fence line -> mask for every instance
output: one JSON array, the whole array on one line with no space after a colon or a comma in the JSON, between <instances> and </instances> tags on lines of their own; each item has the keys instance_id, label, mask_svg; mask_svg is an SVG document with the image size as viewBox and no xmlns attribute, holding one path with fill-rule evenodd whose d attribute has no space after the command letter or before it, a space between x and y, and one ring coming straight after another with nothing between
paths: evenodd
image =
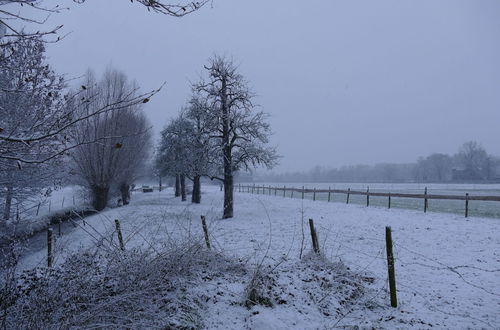
<instances>
[{"instance_id":1,"label":"fence line","mask_svg":"<svg viewBox=\"0 0 500 330\"><path fill-rule=\"evenodd\" d=\"M500 202L500 196L482 196L478 195L474 196L467 193L464 195L451 195L429 194L428 195L426 186L424 193L409 193L377 192L370 191L369 188L365 191L358 191L349 189L329 189L303 188L288 187L284 186L283 188L278 187L251 185L244 185L238 184L238 192L253 192L255 191L259 194L262 189L262 195L268 192L269 196L274 189L275 194L279 191L283 191L283 195L284 197L286 192L298 192L302 194L302 199L304 199L304 194L309 193L314 193L314 201L317 193L328 193L329 198L328 199L330 202L330 197L332 193L343 194L347 195L347 203L349 203L349 195L359 195L366 196L366 203L369 207L369 196L380 197L388 197L388 206L390 209L391 202L391 198L403 198L424 199L424 212L426 212L428 207L428 200L432 199L437 200L460 200L465 201L465 217L468 217L469 209L469 201L473 200L478 201L493 201Z\"/></svg>"}]
</instances>

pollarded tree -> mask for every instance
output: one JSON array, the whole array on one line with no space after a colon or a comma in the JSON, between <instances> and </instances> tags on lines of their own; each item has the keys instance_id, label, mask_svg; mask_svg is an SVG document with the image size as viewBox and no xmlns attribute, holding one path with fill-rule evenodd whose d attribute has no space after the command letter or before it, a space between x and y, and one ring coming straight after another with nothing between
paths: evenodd
<instances>
[{"instance_id":1,"label":"pollarded tree","mask_svg":"<svg viewBox=\"0 0 500 330\"><path fill-rule=\"evenodd\" d=\"M121 112L119 119L120 126L117 130L117 135L122 137L122 142L118 142L120 151L123 159L119 162L117 170L117 177L115 181L116 188L120 191L122 201L124 205L129 204L130 198L130 186L144 170L146 163L150 156L151 142L151 134L146 116L138 109L130 109L132 110Z\"/></svg>"},{"instance_id":2,"label":"pollarded tree","mask_svg":"<svg viewBox=\"0 0 500 330\"><path fill-rule=\"evenodd\" d=\"M276 163L278 157L275 148L267 146L271 131L264 112L256 111L252 101L254 96L243 76L238 72L237 68L231 60L216 55L209 60L209 65L205 67L209 78L194 85L193 89L207 100L208 108L207 121L211 130L211 138L221 155L222 177L213 177L222 181L224 185L224 205L223 218L233 218L233 191L234 187L233 178L234 171L242 169L246 170L257 165L263 165L270 168Z\"/></svg>"},{"instance_id":3,"label":"pollarded tree","mask_svg":"<svg viewBox=\"0 0 500 330\"><path fill-rule=\"evenodd\" d=\"M74 170L79 176L92 194L92 202L95 209L99 211L105 208L109 198L110 191L121 186L128 186L142 164L146 160L149 141L149 134L147 124L140 104L132 104L126 107L120 104L120 100L127 99L137 93L138 87L129 82L125 74L115 70L108 69L101 80L98 83L90 72L87 76L86 87L84 98L77 106L79 114L84 116L88 113L93 113L105 104L117 104L116 108L112 107L109 111L91 116L74 127L72 139L77 146L71 153L75 166ZM124 203L128 201L128 190L126 191Z\"/></svg>"}]
</instances>

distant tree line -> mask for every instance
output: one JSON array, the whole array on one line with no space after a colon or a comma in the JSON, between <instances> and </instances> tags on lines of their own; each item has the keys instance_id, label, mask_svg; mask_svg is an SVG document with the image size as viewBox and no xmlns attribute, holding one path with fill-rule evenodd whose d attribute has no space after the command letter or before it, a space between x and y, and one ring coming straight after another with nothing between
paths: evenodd
<instances>
[{"instance_id":1,"label":"distant tree line","mask_svg":"<svg viewBox=\"0 0 500 330\"><path fill-rule=\"evenodd\" d=\"M359 165L345 166L338 168L330 168L317 166L306 172L290 172L279 174L250 175L242 173L239 178L243 181L294 182L431 182L435 183L448 182L500 182L500 157L489 154L477 141L470 141L463 144L455 155L451 155L440 153L433 153L426 157L420 157L416 162L403 164L387 163L382 163L374 165Z\"/></svg>"}]
</instances>

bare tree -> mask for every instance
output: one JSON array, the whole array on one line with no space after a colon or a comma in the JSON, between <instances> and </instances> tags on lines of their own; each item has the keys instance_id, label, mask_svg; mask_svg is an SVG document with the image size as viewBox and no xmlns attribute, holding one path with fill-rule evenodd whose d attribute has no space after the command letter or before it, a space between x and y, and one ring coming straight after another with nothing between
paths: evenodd
<instances>
[{"instance_id":1,"label":"bare tree","mask_svg":"<svg viewBox=\"0 0 500 330\"><path fill-rule=\"evenodd\" d=\"M130 186L137 178L143 170L150 153L151 139L151 133L148 128L148 124L145 115L137 109L131 109L120 114L119 120L122 124L118 130L118 136L121 136L123 142L118 142L122 160L118 163L116 184L120 192L122 201L124 205L129 204L130 198Z\"/></svg>"},{"instance_id":2,"label":"bare tree","mask_svg":"<svg viewBox=\"0 0 500 330\"><path fill-rule=\"evenodd\" d=\"M49 130L55 124L51 119L64 118L65 112L60 106L64 99L61 93L65 86L63 79L54 72L45 62L45 46L38 38L21 40L7 49L0 49L0 185L6 189L0 189L0 197L5 200L3 207L3 219L9 221L14 198L18 207L24 199L34 197L56 183L61 177L57 174L61 172L57 162L52 161L42 165L20 163L19 159L29 159L46 158L57 152L59 144L63 142L59 139L48 139L46 143L14 142L8 141L15 136L33 134Z\"/></svg>"},{"instance_id":3,"label":"bare tree","mask_svg":"<svg viewBox=\"0 0 500 330\"><path fill-rule=\"evenodd\" d=\"M161 133L161 139L157 151L157 157L156 161L157 167L162 175L166 175L175 176L176 180L176 197L181 196L183 202L186 200L185 176L189 173L189 154L190 140L193 132L191 122L182 115L177 118L171 120Z\"/></svg>"},{"instance_id":4,"label":"bare tree","mask_svg":"<svg viewBox=\"0 0 500 330\"><path fill-rule=\"evenodd\" d=\"M208 121L211 132L210 136L221 155L221 162L223 166L222 177L214 176L214 178L221 180L224 185L224 205L223 218L233 218L233 180L234 170L245 169L261 164L270 168L276 163L278 157L274 148L266 146L271 132L270 127L266 120L266 114L260 111L256 111L252 100L254 96L243 76L237 72L237 68L231 60L215 55L209 61L209 65L205 67L209 76L206 80L193 85L193 89L205 98L208 106Z\"/></svg>"},{"instance_id":5,"label":"bare tree","mask_svg":"<svg viewBox=\"0 0 500 330\"><path fill-rule=\"evenodd\" d=\"M488 155L486 151L480 144L475 141L468 141L462 145L457 155L458 160L464 171L467 179L486 179L487 173L490 172L489 166Z\"/></svg>"},{"instance_id":6,"label":"bare tree","mask_svg":"<svg viewBox=\"0 0 500 330\"><path fill-rule=\"evenodd\" d=\"M143 161L147 161L146 154L148 148L149 136L144 115L139 104L131 104L127 107L120 106L87 118L74 127L72 138L77 146L71 154L75 164L75 170L92 193L93 205L96 210L101 210L106 207L111 189L118 186L121 190L127 188ZM93 113L105 104L115 104L129 95L136 93L137 87L129 82L124 74L115 70L108 69L103 78L97 83L91 72L87 76L85 99L78 104L79 113L84 116L88 113ZM99 94L89 102L84 101L95 95L94 89L99 89ZM128 190L122 192L127 203L129 197ZM99 142L86 143L90 140Z\"/></svg>"}]
</instances>

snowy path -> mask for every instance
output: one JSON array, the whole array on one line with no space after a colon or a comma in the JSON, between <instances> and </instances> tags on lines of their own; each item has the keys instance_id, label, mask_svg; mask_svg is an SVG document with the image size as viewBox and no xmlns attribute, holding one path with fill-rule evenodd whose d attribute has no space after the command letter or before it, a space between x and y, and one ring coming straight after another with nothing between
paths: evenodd
<instances>
[{"instance_id":1,"label":"snowy path","mask_svg":"<svg viewBox=\"0 0 500 330\"><path fill-rule=\"evenodd\" d=\"M230 328L329 328L356 325L380 328L447 328L452 329L475 328L500 328L500 221L496 219L473 218L465 219L460 216L404 210L390 210L350 205L239 193L235 193L235 219L219 220L223 194L215 187L205 187L201 205L193 205L173 198L170 190L148 194L135 193L131 205L106 211L101 214L87 218L89 225L73 230L57 242L56 262L62 260L67 253L92 244L99 236L115 240L113 219L120 219L128 247L159 244L166 237L193 236L202 239L199 215L206 214L214 245L228 254L246 259L255 264L263 260L267 264L275 264L284 257L289 260L298 260L301 248L303 224L305 250L311 249L306 219L313 218L318 232L322 251L331 261L340 259L353 269L367 272L377 279L373 285L374 301L381 306L370 309L354 309L340 320L321 315L299 316L296 311L280 306L273 308L272 313L261 308L259 315L253 315L244 308L220 304L212 308L213 315L207 325L211 327ZM385 251L384 229L387 224L393 228L399 308L391 309L385 288L387 273ZM43 249L24 258L21 263L22 268L44 263L45 253ZM227 312L235 314L228 319Z\"/></svg>"}]
</instances>

